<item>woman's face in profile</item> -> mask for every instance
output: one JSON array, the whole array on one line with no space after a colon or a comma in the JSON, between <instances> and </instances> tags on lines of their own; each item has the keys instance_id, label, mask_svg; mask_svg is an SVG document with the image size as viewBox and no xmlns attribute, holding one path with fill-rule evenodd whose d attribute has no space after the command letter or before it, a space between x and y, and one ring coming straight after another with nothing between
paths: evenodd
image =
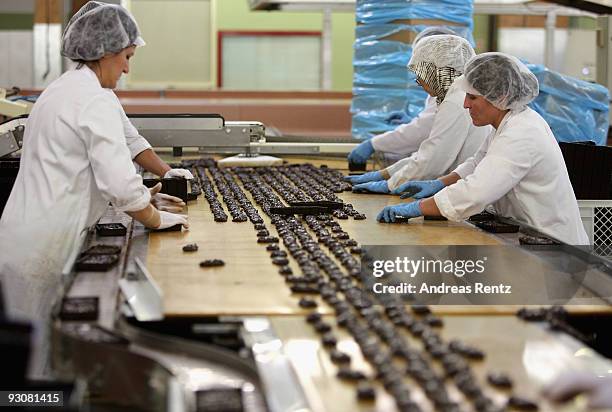
<instances>
[{"instance_id":1,"label":"woman's face in profile","mask_svg":"<svg viewBox=\"0 0 612 412\"><path fill-rule=\"evenodd\" d=\"M485 126L494 124L495 122L504 111L499 109L494 106L482 96L467 93L464 102L464 108L469 110L469 113L475 126Z\"/></svg>"},{"instance_id":2,"label":"woman's face in profile","mask_svg":"<svg viewBox=\"0 0 612 412\"><path fill-rule=\"evenodd\" d=\"M99 61L100 65L100 80L102 87L112 89L116 88L121 75L129 73L129 60L134 56L135 52L136 46L130 46L115 54L105 56Z\"/></svg>"}]
</instances>

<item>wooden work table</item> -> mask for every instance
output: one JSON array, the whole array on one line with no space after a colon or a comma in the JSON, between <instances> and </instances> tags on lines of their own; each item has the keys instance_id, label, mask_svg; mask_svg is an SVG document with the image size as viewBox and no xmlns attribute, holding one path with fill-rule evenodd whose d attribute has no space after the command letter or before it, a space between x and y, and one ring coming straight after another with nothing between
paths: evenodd
<instances>
[{"instance_id":1,"label":"wooden work table","mask_svg":"<svg viewBox=\"0 0 612 412\"><path fill-rule=\"evenodd\" d=\"M151 233L147 261L147 267L164 292L165 313L170 316L235 315L277 315L302 313L275 265L271 263L265 244L258 244L255 230L250 222L236 223L230 221L223 223L214 222L206 200L201 197L189 204L189 231L179 232ZM360 244L401 245L447 245L458 244L491 245L500 244L496 238L465 223L443 222L420 222L408 224L383 224L376 221L375 216L383 206L398 203L400 197L346 192L339 196L346 202L352 203L357 210L366 214L367 219L360 221L351 219L340 221L343 228ZM199 268L199 262L206 259L223 259L226 266L215 268ZM194 253L184 253L181 246L195 241L200 249ZM260 212L273 236L275 231L268 218ZM292 261L290 265L297 272L298 266Z\"/></svg>"},{"instance_id":2,"label":"wooden work table","mask_svg":"<svg viewBox=\"0 0 612 412\"><path fill-rule=\"evenodd\" d=\"M573 340L561 338L544 330L540 327L509 316L474 316L469 317L443 316L445 324L440 333L447 340L459 337L465 342L481 348L487 355L484 360L471 362L472 370L488 396L498 404L502 404L509 391L494 389L484 383L488 372L505 372L515 381L512 393L538 401L540 411L578 412L587 410L583 398L563 406L552 404L540 397L539 392L558 373L574 368L587 368L602 374L607 372L612 365L611 361L606 359ZM299 380L314 410L334 412L370 412L395 411L394 399L380 385L376 384L377 398L375 403L357 402L355 398L355 388L353 384L342 382L335 377L336 367L330 360L326 350L321 344L315 332L309 327L298 327L294 318L282 316L273 318L272 324L284 346L284 351L293 365ZM351 337L336 328L334 332L339 335L338 348L351 355L353 367L366 373L371 373L370 365L362 358L359 348ZM411 398L419 403L426 410L433 410L431 405L418 385L414 382L411 386ZM461 400L462 396L457 389L449 386L449 394L456 400ZM419 343L406 334L410 342L418 347Z\"/></svg>"},{"instance_id":3,"label":"wooden work table","mask_svg":"<svg viewBox=\"0 0 612 412\"><path fill-rule=\"evenodd\" d=\"M377 399L375 403L356 402L355 385L344 383L335 377L337 369L331 362L316 333L304 320L305 311L297 305L299 296L292 294L276 266L272 264L264 243L259 245L252 223L214 222L208 203L202 196L188 204L190 230L179 232L150 233L146 266L163 291L164 311L167 317L238 316L269 316L274 330L283 344L283 352L292 364L313 411L345 412L354 411L395 411L394 401L381 387L377 387ZM473 370L491 398L503 403L504 394L484 385L484 377L488 371L507 372L516 383L516 393L536 400L541 386L563 369L582 365L585 361L596 368L612 369L611 364L573 339L546 331L541 326L526 323L514 317L517 306L442 306L432 308L445 322L440 334L446 339L459 338L484 350L487 355L486 360L473 363ZM500 239L463 222L413 220L408 224L384 224L376 222L376 215L384 206L399 203L399 196L345 193L338 195L367 216L366 220L340 220L341 227L361 244L394 245L501 245ZM355 361L352 365L366 373L370 371L355 342L343 331L335 330L339 338L338 347L351 355ZM587 409L579 401L561 409L540 399L540 411L582 411ZM200 268L199 262L206 259L224 259L224 267ZM575 311L608 311L610 306L603 305L592 307L576 307ZM199 251L192 253L182 252L182 246L193 241L199 245ZM415 386L413 398L428 408L424 394ZM320 313L330 315L334 312L318 298ZM277 235L267 215L259 211L272 235ZM332 161L322 161L331 167L346 164ZM290 259L290 266L299 274L298 266ZM453 386L455 399L462 400L459 392Z\"/></svg>"},{"instance_id":4,"label":"wooden work table","mask_svg":"<svg viewBox=\"0 0 612 412\"><path fill-rule=\"evenodd\" d=\"M163 291L164 309L167 316L260 315L285 315L306 313L297 306L298 297L292 295L277 267L272 264L264 244L258 244L255 230L250 222L235 223L230 220L224 223L214 222L208 203L201 195L197 200L189 203L188 210L190 229L177 232L150 233L146 266ZM464 222L411 220L408 224L384 224L376 221L376 216L384 206L396 204L402 201L398 196L344 192L338 196L367 216L367 220L339 220L343 229L361 245L500 245L504 243L501 239ZM513 314L518 306L438 306L435 310L439 313L462 314ZM324 163L332 167L346 167L346 161L296 158L288 161L299 162ZM225 261L225 267L199 268L199 262L206 259L221 259ZM194 242L200 246L196 253L184 253L181 246ZM276 232L267 215L260 209L260 213L272 235L277 236ZM603 307L575 306L574 311L603 310ZM297 265L290 258L290 265L299 274ZM330 308L323 306L324 313L331 313Z\"/></svg>"}]
</instances>

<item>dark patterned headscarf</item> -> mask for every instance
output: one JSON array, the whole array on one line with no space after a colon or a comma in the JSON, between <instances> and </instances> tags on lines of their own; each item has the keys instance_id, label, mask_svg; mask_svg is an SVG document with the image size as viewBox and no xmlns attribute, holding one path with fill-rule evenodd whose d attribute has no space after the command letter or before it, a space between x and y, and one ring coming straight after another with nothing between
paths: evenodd
<instances>
[{"instance_id":1,"label":"dark patterned headscarf","mask_svg":"<svg viewBox=\"0 0 612 412\"><path fill-rule=\"evenodd\" d=\"M464 39L458 36L452 35L434 35L422 39L414 47L412 55L407 67L416 74L418 81L424 83L435 93L437 104L441 104L445 97L448 90L456 78L463 73L466 62L475 55L474 51L470 44Z\"/></svg>"},{"instance_id":2,"label":"dark patterned headscarf","mask_svg":"<svg viewBox=\"0 0 612 412\"><path fill-rule=\"evenodd\" d=\"M426 62L421 62L414 65L410 65L409 69L414 72L420 82L425 84L435 93L437 105L441 104L445 97L448 90L456 78L460 76L461 74L451 67L447 67L437 68L434 64Z\"/></svg>"}]
</instances>

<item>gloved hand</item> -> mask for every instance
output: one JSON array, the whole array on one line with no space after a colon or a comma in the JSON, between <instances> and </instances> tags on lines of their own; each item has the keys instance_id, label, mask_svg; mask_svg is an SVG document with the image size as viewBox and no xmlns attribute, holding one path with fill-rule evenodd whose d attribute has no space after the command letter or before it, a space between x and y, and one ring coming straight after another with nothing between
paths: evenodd
<instances>
[{"instance_id":1,"label":"gloved hand","mask_svg":"<svg viewBox=\"0 0 612 412\"><path fill-rule=\"evenodd\" d=\"M364 174L352 176L346 176L345 179L353 184L357 184L376 181L385 180L380 171L371 171L373 172L368 172Z\"/></svg>"},{"instance_id":2,"label":"gloved hand","mask_svg":"<svg viewBox=\"0 0 612 412\"><path fill-rule=\"evenodd\" d=\"M375 150L372 144L370 139L361 143L350 152L348 156L348 161L351 163L356 163L361 164L366 163L367 159L373 154Z\"/></svg>"},{"instance_id":3,"label":"gloved hand","mask_svg":"<svg viewBox=\"0 0 612 412\"><path fill-rule=\"evenodd\" d=\"M190 228L188 222L188 217L185 215L176 214L163 211L159 211L161 221L160 226L155 229L164 229L180 224L186 229Z\"/></svg>"},{"instance_id":4,"label":"gloved hand","mask_svg":"<svg viewBox=\"0 0 612 412\"><path fill-rule=\"evenodd\" d=\"M410 119L406 113L405 111L395 111L397 112L392 112L385 120L386 123L392 125L398 125L407 123L411 120Z\"/></svg>"},{"instance_id":5,"label":"gloved hand","mask_svg":"<svg viewBox=\"0 0 612 412\"><path fill-rule=\"evenodd\" d=\"M166 194L160 193L159 192L163 186L160 182L148 190L151 192L151 202L158 210L176 213L182 211L185 204L183 200L177 197Z\"/></svg>"},{"instance_id":6,"label":"gloved hand","mask_svg":"<svg viewBox=\"0 0 612 412\"><path fill-rule=\"evenodd\" d=\"M357 193L362 192L385 193L389 193L388 185L386 179L381 181L369 182L360 184L353 186L352 191Z\"/></svg>"},{"instance_id":7,"label":"gloved hand","mask_svg":"<svg viewBox=\"0 0 612 412\"><path fill-rule=\"evenodd\" d=\"M410 218L422 216L422 212L420 206L420 201L415 202L411 202L406 204L402 204L391 206L386 207L378 214L377 219L380 223L383 221L387 223L395 222L396 217L400 216Z\"/></svg>"},{"instance_id":8,"label":"gloved hand","mask_svg":"<svg viewBox=\"0 0 612 412\"><path fill-rule=\"evenodd\" d=\"M176 169L171 169L165 173L164 178L178 177L182 177L188 180L190 180L194 178L194 177L190 171L186 169L178 168Z\"/></svg>"},{"instance_id":9,"label":"gloved hand","mask_svg":"<svg viewBox=\"0 0 612 412\"><path fill-rule=\"evenodd\" d=\"M419 181L408 181L392 191L393 194L401 194L401 198L403 199L411 197L415 199L423 199L432 196L445 187L444 183L436 178L435 180Z\"/></svg>"},{"instance_id":10,"label":"gloved hand","mask_svg":"<svg viewBox=\"0 0 612 412\"><path fill-rule=\"evenodd\" d=\"M578 394L585 393L588 398L588 410L602 409L609 410L612 406L612 376L599 377L592 373L584 371L571 371L560 375L551 384L544 388L543 395L556 402L563 402L569 400Z\"/></svg>"}]
</instances>

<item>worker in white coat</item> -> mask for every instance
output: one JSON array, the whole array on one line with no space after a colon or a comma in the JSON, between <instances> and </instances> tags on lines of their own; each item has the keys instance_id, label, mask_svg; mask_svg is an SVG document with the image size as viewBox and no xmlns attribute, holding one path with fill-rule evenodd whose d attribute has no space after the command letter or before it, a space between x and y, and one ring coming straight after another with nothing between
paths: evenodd
<instances>
[{"instance_id":1,"label":"worker in white coat","mask_svg":"<svg viewBox=\"0 0 612 412\"><path fill-rule=\"evenodd\" d=\"M469 114L463 107L465 92L453 84L462 73L466 62L476 54L466 39L452 35L435 35L423 39L415 48L407 68L415 72L417 81L430 95L435 97L438 108L434 118L434 122L428 138L421 143L418 150L409 157L401 160L379 172L379 180L358 184L353 187L353 191L366 191L382 193L388 193L398 188L401 184L414 179L431 179L449 172L474 154L490 132L490 126L478 127L472 124Z\"/></svg>"},{"instance_id":2,"label":"worker in white coat","mask_svg":"<svg viewBox=\"0 0 612 412\"><path fill-rule=\"evenodd\" d=\"M176 211L184 205L180 199L158 193L160 185L151 191L145 187L132 162L132 156L145 167L161 173L188 176L182 171L168 172L170 168L153 153L130 123L112 90L122 74L129 71L129 59L134 55L136 47L144 45L136 21L122 6L89 2L72 17L63 34L62 54L78 63L76 69L67 71L44 90L33 107L26 124L19 172L0 221L0 273L6 295L8 313L11 317L48 323L51 306L59 290L62 272L71 266L90 227L100 219L110 203L119 211L125 212L149 228L166 228L179 224L188 227L187 217L163 211L155 207ZM47 341L43 334L34 346L34 360L31 364L31 377L45 376Z\"/></svg>"},{"instance_id":3,"label":"worker in white coat","mask_svg":"<svg viewBox=\"0 0 612 412\"><path fill-rule=\"evenodd\" d=\"M492 125L495 129L475 154L449 174L434 180L408 182L397 189L416 199L422 199L413 202L384 208L378 216L378 221L393 222L396 217L443 216L454 221L459 221L482 211L491 204L499 215L509 217L529 225L550 236L566 243L576 245L588 245L588 239L581 221L577 203L559 146L548 125L541 116L527 106L538 94L538 80L516 57L500 53L484 53L473 58L466 64L464 76L456 82L466 93L465 104L475 125Z\"/></svg>"},{"instance_id":4,"label":"worker in white coat","mask_svg":"<svg viewBox=\"0 0 612 412\"><path fill-rule=\"evenodd\" d=\"M433 120L438 107L435 98L428 95L425 101L423 110L414 118L409 123L403 124L392 130L373 137L361 143L351 151L348 157L348 161L352 163L363 164L376 152L383 152L393 161L403 158L416 151L420 145L429 135L433 124ZM412 44L413 49L423 39L433 35L455 35L456 33L447 27L441 26L433 26L421 31L415 38ZM366 181L356 181L353 183L363 183Z\"/></svg>"}]
</instances>

